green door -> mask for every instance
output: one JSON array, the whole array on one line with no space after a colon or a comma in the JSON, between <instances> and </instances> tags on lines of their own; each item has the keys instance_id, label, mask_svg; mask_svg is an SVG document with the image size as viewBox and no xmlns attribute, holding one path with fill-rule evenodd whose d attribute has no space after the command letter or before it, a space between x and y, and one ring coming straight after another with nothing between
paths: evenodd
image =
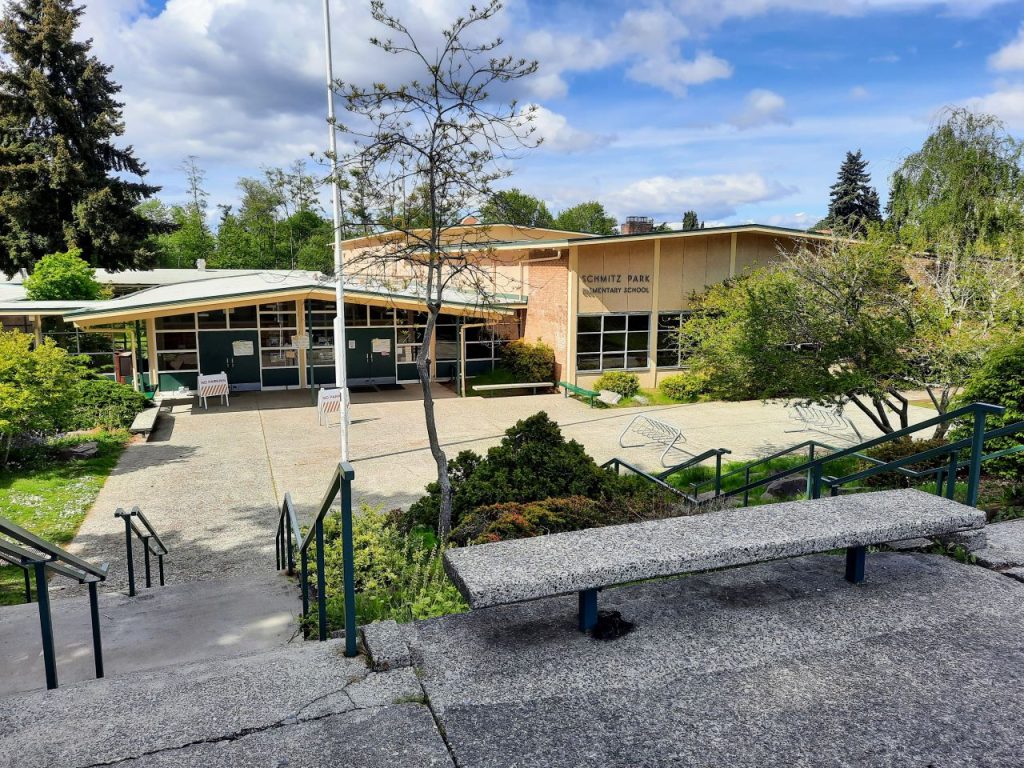
<instances>
[{"instance_id":1,"label":"green door","mask_svg":"<svg viewBox=\"0 0 1024 768\"><path fill-rule=\"evenodd\" d=\"M260 354L258 332L254 330L229 330L227 331L199 331L199 355L200 369L203 374L226 372L232 390L257 390L261 388L260 365Z\"/></svg>"},{"instance_id":2,"label":"green door","mask_svg":"<svg viewBox=\"0 0 1024 768\"><path fill-rule=\"evenodd\" d=\"M396 383L395 351L395 330L391 327L379 328L346 328L347 345L346 352L346 369L349 384L356 385Z\"/></svg>"}]
</instances>

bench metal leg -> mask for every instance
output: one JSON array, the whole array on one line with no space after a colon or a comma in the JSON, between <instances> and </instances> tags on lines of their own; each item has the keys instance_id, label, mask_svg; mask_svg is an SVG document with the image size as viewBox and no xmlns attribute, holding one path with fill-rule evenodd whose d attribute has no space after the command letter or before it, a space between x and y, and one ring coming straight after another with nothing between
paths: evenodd
<instances>
[{"instance_id":1,"label":"bench metal leg","mask_svg":"<svg viewBox=\"0 0 1024 768\"><path fill-rule=\"evenodd\" d=\"M598 605L598 589L582 590L578 593L579 615L579 630L582 632L587 632L595 626L597 621Z\"/></svg>"},{"instance_id":2,"label":"bench metal leg","mask_svg":"<svg viewBox=\"0 0 1024 768\"><path fill-rule=\"evenodd\" d=\"M846 570L845 579L851 583L858 584L864 581L866 553L866 547L862 546L848 547L846 557Z\"/></svg>"}]
</instances>

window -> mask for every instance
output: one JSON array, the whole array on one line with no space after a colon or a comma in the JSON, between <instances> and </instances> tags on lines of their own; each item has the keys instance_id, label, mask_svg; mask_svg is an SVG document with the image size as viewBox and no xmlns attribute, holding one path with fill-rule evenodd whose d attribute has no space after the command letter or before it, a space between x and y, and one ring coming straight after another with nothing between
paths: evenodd
<instances>
[{"instance_id":1,"label":"window","mask_svg":"<svg viewBox=\"0 0 1024 768\"><path fill-rule=\"evenodd\" d=\"M658 320L657 345L657 366L670 368L686 366L686 362L693 352L692 344L687 344L680 338L680 331L692 317L692 312L686 311L677 312L659 313Z\"/></svg>"},{"instance_id":2,"label":"window","mask_svg":"<svg viewBox=\"0 0 1024 768\"><path fill-rule=\"evenodd\" d=\"M307 303L310 343L309 360L313 366L323 366L334 365L334 335L333 326L336 310L336 302L310 299ZM351 317L349 309L358 305L346 305L346 317Z\"/></svg>"},{"instance_id":3,"label":"window","mask_svg":"<svg viewBox=\"0 0 1024 768\"><path fill-rule=\"evenodd\" d=\"M198 342L196 330L197 324L195 314L193 313L155 318L156 332L157 367L159 372L173 373L198 371Z\"/></svg>"},{"instance_id":4,"label":"window","mask_svg":"<svg viewBox=\"0 0 1024 768\"><path fill-rule=\"evenodd\" d=\"M254 305L235 307L229 310L229 321L231 329L253 329L257 328L257 307Z\"/></svg>"},{"instance_id":5,"label":"window","mask_svg":"<svg viewBox=\"0 0 1024 768\"><path fill-rule=\"evenodd\" d=\"M577 323L577 371L591 371L625 369L641 369L649 367L649 350L650 314L607 314L599 315L579 316Z\"/></svg>"},{"instance_id":6,"label":"window","mask_svg":"<svg viewBox=\"0 0 1024 768\"><path fill-rule=\"evenodd\" d=\"M292 338L297 335L296 314L296 306L294 302L276 302L259 305L259 313L261 364L262 368L289 368L298 366L298 352L292 345Z\"/></svg>"},{"instance_id":7,"label":"window","mask_svg":"<svg viewBox=\"0 0 1024 768\"><path fill-rule=\"evenodd\" d=\"M198 327L202 330L219 330L227 328L227 315L225 310L221 309L216 309L198 312Z\"/></svg>"}]
</instances>

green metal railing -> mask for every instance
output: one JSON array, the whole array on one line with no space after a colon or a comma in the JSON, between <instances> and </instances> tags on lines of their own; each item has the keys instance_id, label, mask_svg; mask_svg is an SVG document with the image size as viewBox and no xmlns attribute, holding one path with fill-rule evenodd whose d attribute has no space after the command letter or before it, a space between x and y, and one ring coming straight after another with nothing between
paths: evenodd
<instances>
[{"instance_id":1,"label":"green metal railing","mask_svg":"<svg viewBox=\"0 0 1024 768\"><path fill-rule=\"evenodd\" d=\"M352 520L352 485L354 470L349 462L341 462L336 469L310 528L304 536L290 494L286 493L281 506L276 537L276 562L278 570L286 570L289 575L295 575L295 555L297 549L300 563L299 574L302 602L302 621L305 628L309 612L309 549L315 543L318 634L319 641L327 640L327 630L324 520L340 493L340 507L343 567L345 626L345 656L352 657L357 655L357 637Z\"/></svg>"},{"instance_id":2,"label":"green metal railing","mask_svg":"<svg viewBox=\"0 0 1024 768\"><path fill-rule=\"evenodd\" d=\"M957 472L966 467L968 472L967 505L977 506L982 462L998 456L984 454L984 443L990 439L1024 432L1024 421L985 432L985 422L988 415L1002 415L1005 411L1004 407L981 403L973 403L945 414L934 417L897 431L864 442L852 447L834 451L825 456L816 457L794 467L788 468L722 493L723 497L743 496L748 499L749 492L785 477L806 473L808 477L808 498L819 498L826 486L832 495L838 494L843 485L886 472L895 472L917 479L936 477L936 490L941 493L943 476L947 478L946 493L951 497ZM968 417L972 423L971 437L888 462L862 455L867 450L942 424L946 424ZM824 476L824 468L828 463L850 456L867 459L873 466L839 478ZM907 466L944 456L949 458L944 466L922 471L907 470ZM966 450L970 451L966 462L960 464L959 455ZM1006 456L1008 452L1018 452L1016 448L997 454ZM953 483L947 481L949 477L955 478Z\"/></svg>"},{"instance_id":3,"label":"green metal railing","mask_svg":"<svg viewBox=\"0 0 1024 768\"><path fill-rule=\"evenodd\" d=\"M95 671L97 679L104 677L97 584L106 580L108 568L107 563L97 566L50 543L4 518L0 518L0 532L5 538L0 538L0 560L20 566L25 573L27 600L31 602L30 570L34 573L47 689L58 688L53 625L47 578L48 572L72 579L79 583L88 585Z\"/></svg>"},{"instance_id":4,"label":"green metal railing","mask_svg":"<svg viewBox=\"0 0 1024 768\"><path fill-rule=\"evenodd\" d=\"M147 589L152 587L151 566L151 553L157 557L159 583L161 587L165 585L164 558L169 551L139 507L135 505L129 513L120 508L115 511L115 517L122 518L125 524L126 558L129 587L129 596L135 596L136 592L133 545L133 535L141 540L143 545L145 574L145 584ZM145 530L141 530L135 523L136 518L142 525Z\"/></svg>"},{"instance_id":5,"label":"green metal railing","mask_svg":"<svg viewBox=\"0 0 1024 768\"><path fill-rule=\"evenodd\" d=\"M624 469L643 478L690 503L698 503L698 499L666 482L666 478L677 472L699 464L711 458L716 458L716 478L721 479L722 455L732 452L727 449L712 449L656 474L649 473L619 458L613 458L601 465L600 469L610 469L618 475ZM716 494L720 489L720 482L716 487Z\"/></svg>"}]
</instances>

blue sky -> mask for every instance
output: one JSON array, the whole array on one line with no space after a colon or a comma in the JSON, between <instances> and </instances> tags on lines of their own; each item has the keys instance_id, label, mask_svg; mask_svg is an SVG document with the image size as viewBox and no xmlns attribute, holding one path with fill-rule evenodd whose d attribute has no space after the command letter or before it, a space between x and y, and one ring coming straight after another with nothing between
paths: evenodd
<instances>
[{"instance_id":1,"label":"blue sky","mask_svg":"<svg viewBox=\"0 0 1024 768\"><path fill-rule=\"evenodd\" d=\"M1012 131L1024 134L1024 3L993 0L660 0L656 2L510 2L497 25L509 51L539 59L541 72L515 94L523 101L540 105L538 125L546 144L517 162L511 183L544 199L553 210L597 197L617 216L650 215L661 221L679 221L683 210L693 207L709 223L754 221L808 227L826 212L828 188L847 149L862 148L884 201L888 176L906 154L919 147L943 106L964 104L1000 115ZM207 170L212 202L234 202L237 177L258 174L261 166L286 164L325 147L320 0L88 0L84 33L95 38L96 53L115 67L115 78L124 85L128 134L169 203L182 200L181 159L193 153ZM400 64L375 57L365 44L373 30L364 1L333 0L337 76L357 81L408 76ZM413 28L428 35L465 4L454 0L392 3Z\"/></svg>"}]
</instances>

